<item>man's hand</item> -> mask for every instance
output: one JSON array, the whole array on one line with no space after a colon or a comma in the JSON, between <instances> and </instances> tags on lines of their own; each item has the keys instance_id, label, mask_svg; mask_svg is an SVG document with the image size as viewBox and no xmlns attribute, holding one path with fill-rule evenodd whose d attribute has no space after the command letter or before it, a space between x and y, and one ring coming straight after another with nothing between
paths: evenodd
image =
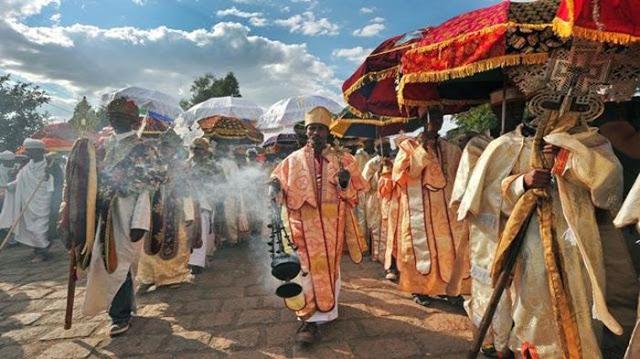
<instances>
[{"instance_id":1,"label":"man's hand","mask_svg":"<svg viewBox=\"0 0 640 359\"><path fill-rule=\"evenodd\" d=\"M131 241L135 243L142 239L146 232L145 230L141 229L131 229L130 232L130 237Z\"/></svg>"},{"instance_id":2,"label":"man's hand","mask_svg":"<svg viewBox=\"0 0 640 359\"><path fill-rule=\"evenodd\" d=\"M268 193L270 198L274 198L280 193L281 189L281 185L278 179L277 178L273 178L269 184L269 188Z\"/></svg>"},{"instance_id":3,"label":"man's hand","mask_svg":"<svg viewBox=\"0 0 640 359\"><path fill-rule=\"evenodd\" d=\"M551 181L551 174L549 170L543 169L532 169L524 175L524 183L525 189L538 188L544 188L548 187Z\"/></svg>"},{"instance_id":4,"label":"man's hand","mask_svg":"<svg viewBox=\"0 0 640 359\"><path fill-rule=\"evenodd\" d=\"M347 170L343 168L337 174L339 184L342 189L346 189L349 183L350 179L350 174Z\"/></svg>"}]
</instances>

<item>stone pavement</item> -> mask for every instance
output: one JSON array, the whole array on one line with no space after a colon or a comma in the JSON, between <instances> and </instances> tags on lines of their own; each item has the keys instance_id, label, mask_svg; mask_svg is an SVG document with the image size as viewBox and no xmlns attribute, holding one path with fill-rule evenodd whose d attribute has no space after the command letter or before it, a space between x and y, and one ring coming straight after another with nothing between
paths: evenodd
<instances>
[{"instance_id":1,"label":"stone pavement","mask_svg":"<svg viewBox=\"0 0 640 359\"><path fill-rule=\"evenodd\" d=\"M298 326L294 316L273 293L276 283L269 274L266 248L262 243L254 242L237 248L224 248L217 252L212 268L198 277L194 284L187 284L177 288L163 288L140 297L137 317L133 321L131 330L123 337L109 338L106 331L109 322L106 315L92 318L82 316L79 309L84 297L84 279L78 283L73 328L67 331L63 329L66 290L67 256L58 242L53 247L54 259L46 263L30 264L31 251L24 247L7 247L0 256L0 358L74 358L97 357L202 358L229 356L247 358L271 358L294 357L324 358L345 357L384 358L417 357L462 358L472 339L471 327L463 312L440 303L428 309L413 303L408 296L397 291L394 284L381 280L383 273L380 265L367 261L360 265L354 265L345 257L343 261L343 281L339 321L321 328L322 341L311 349L301 349L293 346L293 336Z\"/></svg>"}]
</instances>

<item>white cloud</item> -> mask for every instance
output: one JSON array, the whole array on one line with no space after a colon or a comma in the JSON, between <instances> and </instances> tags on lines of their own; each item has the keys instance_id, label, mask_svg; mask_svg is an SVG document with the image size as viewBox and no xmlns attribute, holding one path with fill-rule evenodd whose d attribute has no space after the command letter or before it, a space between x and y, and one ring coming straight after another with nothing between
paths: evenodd
<instances>
[{"instance_id":1,"label":"white cloud","mask_svg":"<svg viewBox=\"0 0 640 359\"><path fill-rule=\"evenodd\" d=\"M50 6L59 7L61 0L2 0L0 3L0 13L6 18L25 18L34 15L39 14L44 7Z\"/></svg>"},{"instance_id":2,"label":"white cloud","mask_svg":"<svg viewBox=\"0 0 640 359\"><path fill-rule=\"evenodd\" d=\"M360 9L360 13L366 14L370 14L374 12L375 11L375 7L363 7Z\"/></svg>"},{"instance_id":3,"label":"white cloud","mask_svg":"<svg viewBox=\"0 0 640 359\"><path fill-rule=\"evenodd\" d=\"M100 95L113 89L133 85L157 89L176 96L181 93L187 94L194 78L208 72L219 74L233 71L239 80L242 94L263 106L267 106L283 97L305 94L318 94L340 100L339 87L342 83L335 76L332 68L310 53L305 44L289 44L250 34L250 29L238 23L225 22L217 23L209 29L198 29L187 31L165 27L146 29L131 27L102 28L90 25L76 24L69 26L31 27L16 19L0 19L0 66L2 70L43 86L54 86L64 89L69 98L78 98L85 94L95 104Z\"/></svg>"},{"instance_id":4,"label":"white cloud","mask_svg":"<svg viewBox=\"0 0 640 359\"><path fill-rule=\"evenodd\" d=\"M61 18L61 14L59 13L54 13L50 18L50 19L54 24L58 25L60 22Z\"/></svg>"},{"instance_id":5,"label":"white cloud","mask_svg":"<svg viewBox=\"0 0 640 359\"><path fill-rule=\"evenodd\" d=\"M336 49L332 51L332 56L340 58L344 58L350 61L355 63L359 63L363 62L366 57L374 50L370 48L364 48L359 46L352 48L346 48Z\"/></svg>"},{"instance_id":6,"label":"white cloud","mask_svg":"<svg viewBox=\"0 0 640 359\"><path fill-rule=\"evenodd\" d=\"M263 13L259 12L248 12L242 11L234 7L226 9L217 11L216 14L218 17L233 16L241 18L248 18L250 24L256 27L263 27L268 24L268 20L263 17Z\"/></svg>"},{"instance_id":7,"label":"white cloud","mask_svg":"<svg viewBox=\"0 0 640 359\"><path fill-rule=\"evenodd\" d=\"M275 20L274 24L289 28L291 33L300 33L311 36L328 35L338 35L339 31L339 25L332 23L326 18L316 19L314 14L308 11L301 14L297 14L287 19Z\"/></svg>"},{"instance_id":8,"label":"white cloud","mask_svg":"<svg viewBox=\"0 0 640 359\"><path fill-rule=\"evenodd\" d=\"M147 0L132 0L133 3L140 6L144 6L147 2Z\"/></svg>"},{"instance_id":9,"label":"white cloud","mask_svg":"<svg viewBox=\"0 0 640 359\"><path fill-rule=\"evenodd\" d=\"M382 17L376 17L370 20L373 23L384 23L385 19Z\"/></svg>"},{"instance_id":10,"label":"white cloud","mask_svg":"<svg viewBox=\"0 0 640 359\"><path fill-rule=\"evenodd\" d=\"M352 34L355 36L360 37L372 37L377 35L386 28L384 24L378 23L374 23L364 26L363 28L355 30Z\"/></svg>"},{"instance_id":11,"label":"white cloud","mask_svg":"<svg viewBox=\"0 0 640 359\"><path fill-rule=\"evenodd\" d=\"M242 11L236 8L236 7L226 9L217 11L216 14L218 17L233 16L242 18L246 18L259 17L263 15L261 12L248 12Z\"/></svg>"}]
</instances>

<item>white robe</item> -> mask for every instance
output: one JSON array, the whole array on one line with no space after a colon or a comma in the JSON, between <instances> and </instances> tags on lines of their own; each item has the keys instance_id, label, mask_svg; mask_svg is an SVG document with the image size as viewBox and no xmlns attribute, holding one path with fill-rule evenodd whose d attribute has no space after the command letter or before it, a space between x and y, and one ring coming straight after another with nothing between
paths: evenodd
<instances>
[{"instance_id":1,"label":"white robe","mask_svg":"<svg viewBox=\"0 0 640 359\"><path fill-rule=\"evenodd\" d=\"M102 256L102 245L99 240L101 231L97 231L90 265L88 269L85 299L83 313L90 316L105 312L109 307L118 291L126 279L128 272L132 271L132 278L135 278L138 260L144 242L142 239L135 243L130 240L130 230L135 229L149 231L151 222L151 204L148 192L143 192L138 195L132 195L125 197L118 197L114 208L110 209L112 217L113 231L118 262L116 270L110 274L106 271ZM105 220L100 217L99 221Z\"/></svg>"},{"instance_id":2,"label":"white robe","mask_svg":"<svg viewBox=\"0 0 640 359\"><path fill-rule=\"evenodd\" d=\"M13 167L4 167L6 166L0 164L0 188L5 187L7 186L10 181L10 177L9 174L12 168Z\"/></svg>"},{"instance_id":3,"label":"white robe","mask_svg":"<svg viewBox=\"0 0 640 359\"><path fill-rule=\"evenodd\" d=\"M215 233L213 230L213 223L214 213L212 209L207 209L202 207L202 201L200 213L201 217L201 232L202 246L199 248L194 248L189 259L189 265L205 268L206 266L206 261L207 251L213 251L212 248L215 248Z\"/></svg>"},{"instance_id":4,"label":"white robe","mask_svg":"<svg viewBox=\"0 0 640 359\"><path fill-rule=\"evenodd\" d=\"M47 236L49 228L51 199L54 188L53 178L49 174L47 179L41 183L46 174L47 162L43 160L39 162L30 161L27 165L20 170L15 181L10 183L8 188L8 192L14 192L13 202L12 211L7 211L6 218L3 210L3 217L2 224L10 226L15 221L20 218L15 230L15 240L25 245L36 248L47 248L50 244ZM24 213L20 219L22 211L26 208ZM31 202L27 204L33 194Z\"/></svg>"}]
</instances>

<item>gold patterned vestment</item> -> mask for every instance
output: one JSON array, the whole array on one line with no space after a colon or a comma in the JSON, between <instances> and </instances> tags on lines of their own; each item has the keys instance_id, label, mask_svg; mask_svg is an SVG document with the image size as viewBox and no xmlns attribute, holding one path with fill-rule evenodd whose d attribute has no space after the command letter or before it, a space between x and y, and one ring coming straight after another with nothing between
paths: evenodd
<instances>
[{"instance_id":1,"label":"gold patterned vestment","mask_svg":"<svg viewBox=\"0 0 640 359\"><path fill-rule=\"evenodd\" d=\"M587 357L600 357L597 335L600 329L594 318L600 320L614 333L621 333L621 327L609 312L604 299L605 278L602 248L593 207L616 211L622 188L621 166L615 157L607 140L598 134L596 129L586 129L581 131L550 133L544 140L565 150L569 155L563 171L555 176L556 185L550 190L552 211L550 227L558 238L556 251L566 300L577 329L577 336L567 338ZM509 341L510 349L519 353L523 343L533 344L541 358L562 358L565 353L553 306L538 217L535 212L526 232L511 287L513 301L512 316L514 324ZM490 143L479 160L469 183L470 193L465 193L460 206L460 213L472 212L489 234L502 230L504 223L500 216L511 214L518 199L525 194L523 174L530 170L532 138L523 137L517 129ZM500 242L495 259L504 250ZM492 272L499 271L494 260Z\"/></svg>"},{"instance_id":2,"label":"gold patterned vestment","mask_svg":"<svg viewBox=\"0 0 640 359\"><path fill-rule=\"evenodd\" d=\"M317 313L331 312L337 304L337 289L339 285L340 261L344 245L346 245L352 260L359 263L362 259L362 254L366 249L354 212L359 192L366 190L367 184L361 176L360 171L354 157L327 147L319 158L315 157L312 145L308 145L292 153L277 166L271 175L280 181L288 219L289 230L293 241L298 248L297 252L301 262L302 271L308 275L301 276L305 302L301 308L288 307L296 311L297 316L306 319ZM352 175L348 187L344 190L339 187L337 176L341 164Z\"/></svg>"},{"instance_id":3,"label":"gold patterned vestment","mask_svg":"<svg viewBox=\"0 0 640 359\"><path fill-rule=\"evenodd\" d=\"M399 190L399 202L400 210L397 255L397 265L400 273L399 288L406 292L427 295L449 295L454 296L469 293L470 287L469 272L468 227L466 221L456 221L456 206L449 207L455 176L462 152L459 148L439 138L435 152L430 149L426 150L421 144L412 139L406 139L399 144L399 151L394 163L392 177Z\"/></svg>"}]
</instances>

